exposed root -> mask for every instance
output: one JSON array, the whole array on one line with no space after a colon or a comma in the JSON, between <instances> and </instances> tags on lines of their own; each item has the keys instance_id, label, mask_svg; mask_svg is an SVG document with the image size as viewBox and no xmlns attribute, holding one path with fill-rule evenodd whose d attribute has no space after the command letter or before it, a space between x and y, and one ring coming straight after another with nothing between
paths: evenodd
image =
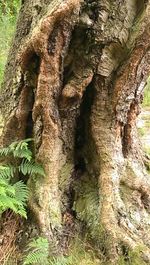
<instances>
[{"instance_id":1,"label":"exposed root","mask_svg":"<svg viewBox=\"0 0 150 265\"><path fill-rule=\"evenodd\" d=\"M146 262L150 262L150 239L148 231L150 230L150 222L149 209L150 201L149 197L150 191L150 184L147 176L143 174L138 170L139 175L136 175L137 171L137 164L133 166L132 162L132 175L128 165L126 173L126 179L125 177L121 179L118 177L120 180L117 188L113 181L114 173L114 168L109 172L107 163L107 174L101 174L100 179L100 218L101 224L107 236L105 241L107 246L106 250L109 258L112 262L112 264L116 262L117 258L121 251L120 246L124 246L128 249L134 251L139 248L139 254ZM118 203L117 197L120 201ZM118 194L116 197L116 192Z\"/></svg>"}]
</instances>

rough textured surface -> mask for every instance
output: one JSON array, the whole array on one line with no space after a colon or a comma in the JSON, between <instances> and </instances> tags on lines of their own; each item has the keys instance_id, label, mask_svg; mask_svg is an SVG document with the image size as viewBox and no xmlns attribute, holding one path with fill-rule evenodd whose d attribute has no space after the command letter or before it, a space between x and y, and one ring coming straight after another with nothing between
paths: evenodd
<instances>
[{"instance_id":1,"label":"rough textured surface","mask_svg":"<svg viewBox=\"0 0 150 265\"><path fill-rule=\"evenodd\" d=\"M98 200L94 206L98 213L97 222L105 235L105 253L112 263L116 264L119 255L137 247L141 247L141 254L145 260L150 260L150 240L147 234L149 230L150 221L150 186L149 177L145 169L143 155L136 131L136 118L139 113L139 105L142 98L143 86L150 69L149 58L150 38L149 23L150 5L149 1L118 1L102 1L79 0L53 1L26 1L22 6L15 39L8 60L1 99L2 120L4 120L4 129L2 135L2 144L6 145L11 141L28 137L34 137L35 142L34 146L35 158L43 164L46 174L45 178L38 176L34 178L30 176L28 182L31 192L29 207L42 233L54 241L57 245L63 232L65 216L73 211L79 212L76 201L82 200L82 194L76 187L86 179L91 185L95 179L96 186L95 195L99 189ZM84 215L81 211L78 216L83 221L88 222L88 216L84 219ZM101 233L99 228L99 238Z\"/></svg>"}]
</instances>

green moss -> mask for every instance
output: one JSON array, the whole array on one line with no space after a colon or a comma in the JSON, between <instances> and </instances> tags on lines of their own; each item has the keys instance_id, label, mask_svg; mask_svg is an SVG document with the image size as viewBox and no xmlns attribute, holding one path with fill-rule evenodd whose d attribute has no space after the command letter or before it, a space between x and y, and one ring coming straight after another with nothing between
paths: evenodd
<instances>
[{"instance_id":1,"label":"green moss","mask_svg":"<svg viewBox=\"0 0 150 265\"><path fill-rule=\"evenodd\" d=\"M97 180L94 177L92 178L86 175L85 174L75 185L75 200L73 208L74 211L76 211L78 219L86 224L92 236L97 236L98 238L100 226L99 223L99 193Z\"/></svg>"},{"instance_id":2,"label":"green moss","mask_svg":"<svg viewBox=\"0 0 150 265\"><path fill-rule=\"evenodd\" d=\"M102 265L102 261L97 257L95 251L86 239L82 239L77 235L71 243L68 251L68 255L64 256L61 256L56 258L52 258L50 262L51 265Z\"/></svg>"},{"instance_id":3,"label":"green moss","mask_svg":"<svg viewBox=\"0 0 150 265\"><path fill-rule=\"evenodd\" d=\"M144 261L141 256L142 252L143 247L142 249L142 247L139 247L134 250L128 252L126 256L121 256L119 259L118 265L145 265L148 263L144 262Z\"/></svg>"}]
</instances>

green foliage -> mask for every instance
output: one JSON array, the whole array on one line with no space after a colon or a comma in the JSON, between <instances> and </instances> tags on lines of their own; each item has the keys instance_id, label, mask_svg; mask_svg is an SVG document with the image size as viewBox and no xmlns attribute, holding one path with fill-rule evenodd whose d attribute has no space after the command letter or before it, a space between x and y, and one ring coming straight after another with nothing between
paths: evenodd
<instances>
[{"instance_id":1,"label":"green foliage","mask_svg":"<svg viewBox=\"0 0 150 265\"><path fill-rule=\"evenodd\" d=\"M14 33L16 22L17 15L20 5L20 0L9 0L5 1L1 0L0 3L0 83L2 82L4 70L8 53L12 37Z\"/></svg>"},{"instance_id":2,"label":"green foliage","mask_svg":"<svg viewBox=\"0 0 150 265\"><path fill-rule=\"evenodd\" d=\"M33 140L31 139L25 139L27 140L23 140L18 142L14 142L7 147L3 148L0 149L0 156L4 156L13 155L13 157L24 158L28 160L29 161L31 161L32 157L32 153L29 148L28 145L29 142Z\"/></svg>"},{"instance_id":3,"label":"green foliage","mask_svg":"<svg viewBox=\"0 0 150 265\"><path fill-rule=\"evenodd\" d=\"M142 102L143 107L150 107L150 77L148 77L147 81L147 85L145 87L144 91L144 95L143 104Z\"/></svg>"},{"instance_id":4,"label":"green foliage","mask_svg":"<svg viewBox=\"0 0 150 265\"><path fill-rule=\"evenodd\" d=\"M96 179L91 179L86 176L82 178L80 183L77 183L77 185L75 185L76 195L75 201L73 209L76 211L77 215L78 218L82 221L86 223L89 228L90 232L91 230L91 235L95 236L98 235L99 231L99 210L98 212L99 206L99 202L98 185Z\"/></svg>"},{"instance_id":5,"label":"green foliage","mask_svg":"<svg viewBox=\"0 0 150 265\"><path fill-rule=\"evenodd\" d=\"M20 0L8 0L6 1L0 0L0 12L1 16L4 15L9 14L11 16L15 16L17 14L20 4Z\"/></svg>"},{"instance_id":6,"label":"green foliage","mask_svg":"<svg viewBox=\"0 0 150 265\"><path fill-rule=\"evenodd\" d=\"M63 256L61 255L57 257L49 257L49 247L47 239L40 237L36 239L34 239L30 242L26 251L28 252L24 259L23 265L40 265L44 264L53 265L100 265L101 263L99 259L96 256L93 250L90 246L90 245L86 243L86 241L81 240L77 235L72 242L69 249L68 254L67 256Z\"/></svg>"},{"instance_id":7,"label":"green foliage","mask_svg":"<svg viewBox=\"0 0 150 265\"><path fill-rule=\"evenodd\" d=\"M138 128L138 132L140 137L143 137L146 133L146 128L142 127L143 128Z\"/></svg>"},{"instance_id":8,"label":"green foliage","mask_svg":"<svg viewBox=\"0 0 150 265\"><path fill-rule=\"evenodd\" d=\"M142 248L139 247L134 250L130 251L126 254L129 254L125 257L126 256L121 256L119 260L118 265L145 265L148 263L144 262L144 261L141 256L141 252Z\"/></svg>"},{"instance_id":9,"label":"green foliage","mask_svg":"<svg viewBox=\"0 0 150 265\"><path fill-rule=\"evenodd\" d=\"M28 190L25 184L21 181L18 182L12 185L13 184L10 184L8 179L3 177L0 177L0 214L8 209L10 209L16 213L26 218L26 211L25 209L26 203L28 196Z\"/></svg>"},{"instance_id":10,"label":"green foliage","mask_svg":"<svg viewBox=\"0 0 150 265\"><path fill-rule=\"evenodd\" d=\"M33 139L28 139L17 142L14 142L7 147L3 148L0 149L0 156L4 157L17 158L21 158L22 160L20 164L20 165L15 166L10 163L9 165L0 165L0 214L8 209L10 209L16 213L26 218L26 210L25 208L29 193L27 186L21 181L15 182L17 183L12 183L12 179L17 173L21 173L24 175L31 175L38 174L44 176L44 171L41 165L35 163L32 157L32 153L30 149L29 148L29 142Z\"/></svg>"},{"instance_id":11,"label":"green foliage","mask_svg":"<svg viewBox=\"0 0 150 265\"><path fill-rule=\"evenodd\" d=\"M50 265L99 265L103 263L97 257L94 250L91 246L87 241L86 239L82 239L78 236L76 236L72 241L69 248L68 255L64 257L65 256L60 256L56 258L51 259L50 261Z\"/></svg>"},{"instance_id":12,"label":"green foliage","mask_svg":"<svg viewBox=\"0 0 150 265\"><path fill-rule=\"evenodd\" d=\"M23 173L24 175L28 175L26 174L31 175L38 174L44 176L45 176L45 174L42 166L38 164L33 161L31 161L23 160L20 166L19 167L19 171Z\"/></svg>"},{"instance_id":13,"label":"green foliage","mask_svg":"<svg viewBox=\"0 0 150 265\"><path fill-rule=\"evenodd\" d=\"M48 240L44 238L40 237L36 239L33 239L29 244L27 250L29 252L27 256L24 259L23 265L37 264L41 265L42 264L49 264L48 259L49 251L49 247Z\"/></svg>"}]
</instances>

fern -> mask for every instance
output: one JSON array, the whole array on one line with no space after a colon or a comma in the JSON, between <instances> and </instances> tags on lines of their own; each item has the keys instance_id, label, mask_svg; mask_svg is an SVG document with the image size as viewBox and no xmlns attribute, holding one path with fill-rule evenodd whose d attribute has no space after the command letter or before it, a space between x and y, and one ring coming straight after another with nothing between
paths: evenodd
<instances>
[{"instance_id":1,"label":"fern","mask_svg":"<svg viewBox=\"0 0 150 265\"><path fill-rule=\"evenodd\" d=\"M12 153L11 152L11 151L9 147L4 147L6 148L1 148L0 151L0 156L7 156Z\"/></svg>"},{"instance_id":2,"label":"fern","mask_svg":"<svg viewBox=\"0 0 150 265\"><path fill-rule=\"evenodd\" d=\"M44 238L40 237L36 239L33 239L29 244L27 250L29 252L27 256L24 259L23 265L37 264L41 265L42 264L49 264L48 259L49 251L49 247L48 240Z\"/></svg>"},{"instance_id":3,"label":"fern","mask_svg":"<svg viewBox=\"0 0 150 265\"><path fill-rule=\"evenodd\" d=\"M15 191L15 195L16 199L24 205L25 205L28 198L29 194L28 190L26 186L23 182L24 181L18 181L20 182L16 182L13 187L14 187Z\"/></svg>"},{"instance_id":4,"label":"fern","mask_svg":"<svg viewBox=\"0 0 150 265\"><path fill-rule=\"evenodd\" d=\"M20 165L15 167L12 165L0 165L0 214L8 209L10 209L16 213L26 218L26 210L25 208L29 193L27 186L21 181L19 181L13 184L11 184L11 180L15 175L15 174L20 172L24 175L28 175L39 174L43 176L45 175L42 166L34 162L32 158L32 153L29 148L29 142L33 140L31 139L28 139L17 142L13 142L10 146L3 148L0 149L0 156L10 156L14 157L23 158L23 160Z\"/></svg>"},{"instance_id":5,"label":"fern","mask_svg":"<svg viewBox=\"0 0 150 265\"><path fill-rule=\"evenodd\" d=\"M38 164L33 161L23 160L20 166L19 167L19 171L23 173L25 175L30 174L28 175L38 174L44 176L45 176L45 174L43 168L40 164Z\"/></svg>"},{"instance_id":6,"label":"fern","mask_svg":"<svg viewBox=\"0 0 150 265\"><path fill-rule=\"evenodd\" d=\"M73 206L73 210L75 210L77 214L77 217L86 224L89 229L91 236L96 237L99 233L100 226L99 225L99 215L98 217L99 210L98 212L99 206L99 197L97 180L89 177L82 177L80 181L81 182L75 183L75 192L76 196L75 201Z\"/></svg>"},{"instance_id":7,"label":"fern","mask_svg":"<svg viewBox=\"0 0 150 265\"><path fill-rule=\"evenodd\" d=\"M28 196L28 190L25 184L24 185L22 181L18 182L13 185L10 184L8 179L5 179L0 177L0 214L8 209L10 209L13 211L17 214L19 214L24 217L26 218L26 211L25 209L26 203Z\"/></svg>"},{"instance_id":8,"label":"fern","mask_svg":"<svg viewBox=\"0 0 150 265\"><path fill-rule=\"evenodd\" d=\"M14 167L10 165L0 165L0 178L8 179L8 180L13 177L14 177L14 174L16 170L15 167Z\"/></svg>"},{"instance_id":9,"label":"fern","mask_svg":"<svg viewBox=\"0 0 150 265\"><path fill-rule=\"evenodd\" d=\"M14 142L7 147L3 148L0 149L0 156L6 156L13 155L13 157L24 158L28 160L29 162L32 158L32 153L29 148L28 145L29 142L33 140L31 139L25 139L27 140L23 140L18 142Z\"/></svg>"}]
</instances>

